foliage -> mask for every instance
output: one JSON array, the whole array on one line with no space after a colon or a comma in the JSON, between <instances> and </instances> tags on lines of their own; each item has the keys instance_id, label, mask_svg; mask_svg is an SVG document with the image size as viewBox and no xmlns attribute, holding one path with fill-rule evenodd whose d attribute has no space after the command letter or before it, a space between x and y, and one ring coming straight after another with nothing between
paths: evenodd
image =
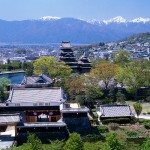
<instances>
[{"instance_id":1,"label":"foliage","mask_svg":"<svg viewBox=\"0 0 150 150\"><path fill-rule=\"evenodd\" d=\"M144 126L146 129L150 129L150 122L144 122Z\"/></svg>"},{"instance_id":2,"label":"foliage","mask_svg":"<svg viewBox=\"0 0 150 150\"><path fill-rule=\"evenodd\" d=\"M38 59L33 63L34 69L34 73L37 74L46 74L52 77L56 77L60 78L59 77L63 78L68 76L70 75L72 70L70 70L72 69L63 62L58 62L55 57L49 56L45 56L43 57L42 57Z\"/></svg>"},{"instance_id":3,"label":"foliage","mask_svg":"<svg viewBox=\"0 0 150 150\"><path fill-rule=\"evenodd\" d=\"M142 111L142 107L141 103L136 102L136 103L133 104L133 106L138 117L140 115Z\"/></svg>"},{"instance_id":4,"label":"foliage","mask_svg":"<svg viewBox=\"0 0 150 150\"><path fill-rule=\"evenodd\" d=\"M63 150L64 144L64 142L63 141L55 140L56 141L51 141L51 145L50 143L49 148L51 150Z\"/></svg>"},{"instance_id":5,"label":"foliage","mask_svg":"<svg viewBox=\"0 0 150 150\"><path fill-rule=\"evenodd\" d=\"M146 138L148 139L143 143L142 148L142 150L150 150L150 138Z\"/></svg>"},{"instance_id":6,"label":"foliage","mask_svg":"<svg viewBox=\"0 0 150 150\"><path fill-rule=\"evenodd\" d=\"M102 150L104 146L104 143L100 142L85 142L84 145L84 150Z\"/></svg>"},{"instance_id":7,"label":"foliage","mask_svg":"<svg viewBox=\"0 0 150 150\"><path fill-rule=\"evenodd\" d=\"M0 102L1 102L5 101L8 97L8 95L6 91L8 86L9 86L10 82L7 78L0 78Z\"/></svg>"},{"instance_id":8,"label":"foliage","mask_svg":"<svg viewBox=\"0 0 150 150\"><path fill-rule=\"evenodd\" d=\"M31 146L31 150L42 150L43 149L42 146L42 142L41 142L39 138L38 140L38 137L34 134L30 134L28 135L27 144L29 144Z\"/></svg>"},{"instance_id":9,"label":"foliage","mask_svg":"<svg viewBox=\"0 0 150 150\"><path fill-rule=\"evenodd\" d=\"M116 97L117 103L121 104L125 104L126 103L126 99L125 95L121 92L117 92Z\"/></svg>"},{"instance_id":10,"label":"foliage","mask_svg":"<svg viewBox=\"0 0 150 150\"><path fill-rule=\"evenodd\" d=\"M109 131L107 126L103 125L98 126L97 128L100 134L101 133L107 133Z\"/></svg>"},{"instance_id":11,"label":"foliage","mask_svg":"<svg viewBox=\"0 0 150 150\"><path fill-rule=\"evenodd\" d=\"M132 137L133 138L134 137L138 137L138 133L135 131L127 131L126 134L128 137Z\"/></svg>"},{"instance_id":12,"label":"foliage","mask_svg":"<svg viewBox=\"0 0 150 150\"><path fill-rule=\"evenodd\" d=\"M25 62L21 65L23 65L23 69L25 72L27 76L32 76L33 74L34 67L33 66L33 62Z\"/></svg>"},{"instance_id":13,"label":"foliage","mask_svg":"<svg viewBox=\"0 0 150 150\"><path fill-rule=\"evenodd\" d=\"M82 140L81 139L80 135L76 133L71 133L73 134L70 134L69 138L66 143L64 147L65 150L83 150L84 149Z\"/></svg>"},{"instance_id":14,"label":"foliage","mask_svg":"<svg viewBox=\"0 0 150 150\"><path fill-rule=\"evenodd\" d=\"M6 90L7 86L9 86L10 82L7 78L2 77L1 79L0 77L0 89L5 90Z\"/></svg>"},{"instance_id":15,"label":"foliage","mask_svg":"<svg viewBox=\"0 0 150 150\"><path fill-rule=\"evenodd\" d=\"M128 64L128 66L126 66L123 68L119 68L118 72L116 76L118 82L122 83L122 84L127 86L127 88L131 93L135 93L136 95L137 90L142 87L148 87L150 84L150 75L149 77L150 69L150 62L146 60L141 60L137 61L134 61Z\"/></svg>"},{"instance_id":16,"label":"foliage","mask_svg":"<svg viewBox=\"0 0 150 150\"><path fill-rule=\"evenodd\" d=\"M124 66L127 62L128 64L131 60L131 56L128 51L122 49L118 51L114 54L113 62L114 60L114 63L118 64L122 66Z\"/></svg>"},{"instance_id":17,"label":"foliage","mask_svg":"<svg viewBox=\"0 0 150 150\"><path fill-rule=\"evenodd\" d=\"M91 77L96 78L98 82L99 81L102 80L105 84L105 89L108 89L108 85L111 79L114 78L115 74L116 75L118 69L118 65L111 63L107 62L101 63L102 62L98 63L97 63L93 69L92 69L90 73Z\"/></svg>"},{"instance_id":18,"label":"foliage","mask_svg":"<svg viewBox=\"0 0 150 150\"><path fill-rule=\"evenodd\" d=\"M109 150L123 150L125 146L122 141L119 140L116 133L112 132L111 134L110 132L106 138L106 149Z\"/></svg>"},{"instance_id":19,"label":"foliage","mask_svg":"<svg viewBox=\"0 0 150 150\"><path fill-rule=\"evenodd\" d=\"M100 87L96 85L95 86L93 85L87 85L85 91L85 96L87 101L91 101L92 100L93 101L100 100L101 96L103 95L102 91Z\"/></svg>"},{"instance_id":20,"label":"foliage","mask_svg":"<svg viewBox=\"0 0 150 150\"><path fill-rule=\"evenodd\" d=\"M109 122L108 127L110 130L115 130L119 129L119 124L115 123L110 123Z\"/></svg>"},{"instance_id":21,"label":"foliage","mask_svg":"<svg viewBox=\"0 0 150 150\"><path fill-rule=\"evenodd\" d=\"M103 125L104 124L113 123L123 124L130 123L132 121L128 118L110 118L102 120Z\"/></svg>"}]
</instances>

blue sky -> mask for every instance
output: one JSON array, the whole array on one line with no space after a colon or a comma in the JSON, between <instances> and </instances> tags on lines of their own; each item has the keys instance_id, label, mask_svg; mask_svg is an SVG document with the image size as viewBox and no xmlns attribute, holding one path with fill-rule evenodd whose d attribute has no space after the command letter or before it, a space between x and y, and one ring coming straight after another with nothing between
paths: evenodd
<instances>
[{"instance_id":1,"label":"blue sky","mask_svg":"<svg viewBox=\"0 0 150 150\"><path fill-rule=\"evenodd\" d=\"M9 20L18 20L31 19L35 19L39 18L43 16L50 16L67 17L71 17L83 19L98 19L100 20L107 19L118 16L121 16L125 18L130 19L137 17L150 17L150 0L0 0L0 19Z\"/></svg>"}]
</instances>

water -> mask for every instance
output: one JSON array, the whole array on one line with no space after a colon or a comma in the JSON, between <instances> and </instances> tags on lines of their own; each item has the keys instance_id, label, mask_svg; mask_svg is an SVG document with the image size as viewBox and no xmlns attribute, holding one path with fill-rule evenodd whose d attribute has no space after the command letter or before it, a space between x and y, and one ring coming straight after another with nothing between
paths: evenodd
<instances>
[{"instance_id":1,"label":"water","mask_svg":"<svg viewBox=\"0 0 150 150\"><path fill-rule=\"evenodd\" d=\"M25 72L23 71L19 71L21 72L8 72L0 73L0 78L4 77L10 80L11 84L20 84L23 79L25 75Z\"/></svg>"}]
</instances>

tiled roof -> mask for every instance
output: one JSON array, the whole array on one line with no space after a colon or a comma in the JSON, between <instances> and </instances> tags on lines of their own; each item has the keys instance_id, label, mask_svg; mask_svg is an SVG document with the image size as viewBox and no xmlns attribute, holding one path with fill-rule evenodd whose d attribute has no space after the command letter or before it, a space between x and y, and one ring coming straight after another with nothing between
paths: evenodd
<instances>
[{"instance_id":1,"label":"tiled roof","mask_svg":"<svg viewBox=\"0 0 150 150\"><path fill-rule=\"evenodd\" d=\"M47 76L43 74L38 76L33 76L29 77L31 76L27 77L25 76L21 84L24 85L40 84L42 83L43 84L50 84L54 81L52 79ZM43 82L40 82L41 81Z\"/></svg>"},{"instance_id":2,"label":"tiled roof","mask_svg":"<svg viewBox=\"0 0 150 150\"><path fill-rule=\"evenodd\" d=\"M19 115L15 114L0 114L0 124L12 123L16 123L20 121L20 119Z\"/></svg>"},{"instance_id":3,"label":"tiled roof","mask_svg":"<svg viewBox=\"0 0 150 150\"><path fill-rule=\"evenodd\" d=\"M62 99L63 101L62 89L60 88L18 88L16 89L12 89L12 92L11 90L10 95L8 101L11 101L13 103L41 103L39 102L44 103L57 102L61 102Z\"/></svg>"},{"instance_id":4,"label":"tiled roof","mask_svg":"<svg viewBox=\"0 0 150 150\"><path fill-rule=\"evenodd\" d=\"M130 106L126 105L101 105L100 107L101 117L122 117L133 116L133 114L130 108Z\"/></svg>"}]
</instances>

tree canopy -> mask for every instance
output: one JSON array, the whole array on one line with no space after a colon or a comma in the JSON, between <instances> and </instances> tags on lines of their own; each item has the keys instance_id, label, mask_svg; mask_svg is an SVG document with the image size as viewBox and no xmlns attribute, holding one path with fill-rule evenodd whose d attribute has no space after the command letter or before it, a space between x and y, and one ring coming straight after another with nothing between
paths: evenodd
<instances>
[{"instance_id":1,"label":"tree canopy","mask_svg":"<svg viewBox=\"0 0 150 150\"><path fill-rule=\"evenodd\" d=\"M36 60L33 65L34 67L34 73L37 74L46 74L52 77L66 77L70 75L72 71L70 67L65 64L64 62L58 62L56 58L51 56L46 56L42 57Z\"/></svg>"}]
</instances>

